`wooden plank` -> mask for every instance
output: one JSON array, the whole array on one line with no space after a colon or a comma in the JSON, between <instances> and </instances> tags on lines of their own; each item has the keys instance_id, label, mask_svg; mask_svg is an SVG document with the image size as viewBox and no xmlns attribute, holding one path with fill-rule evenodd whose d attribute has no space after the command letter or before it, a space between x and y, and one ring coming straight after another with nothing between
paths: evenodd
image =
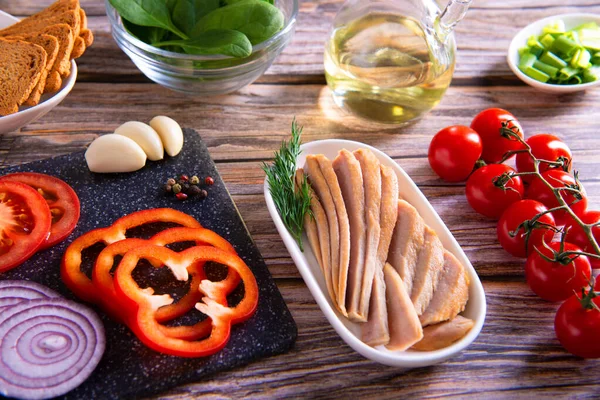
<instances>
[{"instance_id":1,"label":"wooden plank","mask_svg":"<svg viewBox=\"0 0 600 400\"><path fill-rule=\"evenodd\" d=\"M366 359L356 353L340 339L326 320L307 289L296 281L279 282L279 287L299 327L299 338L294 348L288 353L216 376L208 381L176 389L163 395L169 398L192 397L199 394L208 397L261 398L413 398L450 396L480 398L530 398L535 395L556 395L574 398L592 398L600 381L597 361L584 361L565 353L554 336L552 324L556 306L536 298L522 282L486 282L484 286L487 294L488 314L483 330L474 343L461 354L440 365L411 370L382 366Z\"/></svg>"},{"instance_id":2,"label":"wooden plank","mask_svg":"<svg viewBox=\"0 0 600 400\"><path fill-rule=\"evenodd\" d=\"M594 0L579 0L566 3L556 0L549 2L528 2L521 0L501 2L487 0L474 2L465 19L456 28L458 51L454 85L479 85L502 84L521 85L520 81L513 75L505 61L507 48L513 36L523 27L535 20L553 15L582 11L600 14L600 4ZM302 82L323 83L323 49L334 16L341 6L342 0L335 1L301 2L296 33L292 41L260 81L265 82ZM95 35L95 43L78 62L80 69L80 81L95 81L120 82L129 81L148 82L123 52L119 50L110 33L110 27L104 11L104 2L100 0L89 0L81 2L90 15L89 24ZM48 0L38 2L33 0L21 1L0 0L0 9L16 15L29 15L52 2ZM524 7L528 12L515 12L518 7Z\"/></svg>"},{"instance_id":3,"label":"wooden plank","mask_svg":"<svg viewBox=\"0 0 600 400\"><path fill-rule=\"evenodd\" d=\"M495 223L476 214L466 203L463 184L448 184L438 179L428 165L427 150L432 135L442 127L453 124L468 124L477 110L496 105L509 109L520 119L527 133L552 132L563 138L574 151L575 165L588 192L591 207L600 207L600 181L597 173L600 163L596 155L600 142L600 137L591 133L595 131L595 121L585 115L600 113L600 92L593 91L583 94L556 97L537 94L527 87L451 88L439 107L428 117L402 130L375 126L337 112L326 89L319 85L253 85L234 95L194 100L163 89L156 85L129 84L104 84L78 83L68 98L50 114L27 127L23 132L0 136L0 165L10 165L82 149L99 134L112 132L118 125L131 119L149 121L154 115L166 113L180 122L183 126L196 128L206 142L250 230L274 275L279 278L299 277L267 213L263 196L261 161L269 160L282 139L288 138L290 122L294 115L305 128L304 141L332 138L342 138L361 141L379 148L394 157L420 187L467 253L481 276L523 276L523 264L521 260L510 257L500 247L496 238Z\"/></svg>"}]
</instances>

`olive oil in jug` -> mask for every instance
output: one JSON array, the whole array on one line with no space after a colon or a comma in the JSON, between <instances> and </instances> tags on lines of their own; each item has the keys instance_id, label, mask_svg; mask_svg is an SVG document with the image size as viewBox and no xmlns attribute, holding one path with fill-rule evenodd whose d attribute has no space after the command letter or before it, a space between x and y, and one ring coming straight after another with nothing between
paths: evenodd
<instances>
[{"instance_id":1,"label":"olive oil in jug","mask_svg":"<svg viewBox=\"0 0 600 400\"><path fill-rule=\"evenodd\" d=\"M325 70L327 82L333 93L335 102L344 109L360 117L382 123L405 124L422 116L438 104L451 82L455 64L455 42L450 30L444 31L441 18L445 15L435 8L429 7L430 16L418 21L412 17L402 14L396 9L391 10L387 2L381 7L376 6L382 2L366 1L357 6L356 0L352 0L348 10L342 10L336 19L340 18L342 22L334 26L325 48ZM465 11L465 6L460 19Z\"/></svg>"}]
</instances>

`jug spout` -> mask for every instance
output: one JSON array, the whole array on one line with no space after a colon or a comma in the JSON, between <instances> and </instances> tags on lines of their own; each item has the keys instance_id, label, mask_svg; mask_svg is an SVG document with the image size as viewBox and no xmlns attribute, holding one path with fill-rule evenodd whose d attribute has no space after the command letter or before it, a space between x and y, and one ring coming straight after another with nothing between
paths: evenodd
<instances>
[{"instance_id":1,"label":"jug spout","mask_svg":"<svg viewBox=\"0 0 600 400\"><path fill-rule=\"evenodd\" d=\"M438 27L439 31L438 34L445 38L449 34L450 34L458 22L462 20L466 13L472 1L473 0L450 0L450 1L444 10L440 15L438 19Z\"/></svg>"}]
</instances>

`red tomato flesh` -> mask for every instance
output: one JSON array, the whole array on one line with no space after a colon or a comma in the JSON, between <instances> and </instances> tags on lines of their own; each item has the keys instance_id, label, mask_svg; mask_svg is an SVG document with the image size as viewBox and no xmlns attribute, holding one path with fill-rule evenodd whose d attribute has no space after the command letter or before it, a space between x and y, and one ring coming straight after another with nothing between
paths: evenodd
<instances>
[{"instance_id":1,"label":"red tomato flesh","mask_svg":"<svg viewBox=\"0 0 600 400\"><path fill-rule=\"evenodd\" d=\"M543 162L539 163L539 172L542 173L550 169L562 169L568 172L571 170L572 154L568 146L556 136L549 134L539 134L529 137L526 142L530 147L533 155L538 159L549 161L558 161L563 160L565 168L556 167ZM528 153L519 153L516 157L516 167L519 172L532 172L535 170L533 160ZM533 175L522 175L523 180L528 183L533 179Z\"/></svg>"},{"instance_id":2,"label":"red tomato flesh","mask_svg":"<svg viewBox=\"0 0 600 400\"><path fill-rule=\"evenodd\" d=\"M525 229L521 228L517 229L523 222L527 220L531 221L535 216L548 210L543 204L533 200L522 200L512 204L509 208L505 210L500 219L497 226L497 233L500 244L507 252L516 257L526 257L534 251L534 246L538 248L543 247L542 240L546 243L550 243L554 235L554 231L550 228L539 228L533 229L529 236L526 247L526 234ZM551 226L555 226L555 221L551 214L545 214L538 219L538 222ZM510 232L515 233L513 237Z\"/></svg>"},{"instance_id":3,"label":"red tomato flesh","mask_svg":"<svg viewBox=\"0 0 600 400\"><path fill-rule=\"evenodd\" d=\"M577 295L573 295L562 304L559 308L556 315L554 325L556 335L559 341L564 348L571 353L577 356L585 358L600 358L600 322L600 312L596 309L587 309L582 306L578 297L582 295L580 291ZM600 296L591 300L598 307L600 307Z\"/></svg>"},{"instance_id":4,"label":"red tomato flesh","mask_svg":"<svg viewBox=\"0 0 600 400\"><path fill-rule=\"evenodd\" d=\"M568 241L576 244L584 250L582 251L592 254L597 254L589 239L579 224L569 217L564 229L568 229L567 238ZM580 214L577 214L584 224L592 224L600 223L600 211L596 211L590 210L591 211L586 211ZM592 234L598 244L600 244L600 224L592 228ZM600 269L600 258L589 257L589 259L593 269ZM596 280L600 283L600 278Z\"/></svg>"},{"instance_id":5,"label":"red tomato flesh","mask_svg":"<svg viewBox=\"0 0 600 400\"><path fill-rule=\"evenodd\" d=\"M4 272L21 264L34 254L48 237L51 224L51 218L49 206L41 195L35 190L29 186L19 182L5 181L0 180L0 272Z\"/></svg>"},{"instance_id":6,"label":"red tomato flesh","mask_svg":"<svg viewBox=\"0 0 600 400\"><path fill-rule=\"evenodd\" d=\"M556 169L552 169L543 173L542 177L555 188L568 187L577 189L581 192L580 199L574 192L566 190L561 191L561 195L563 199L578 216L585 211L588 203L586 193L583 186L577 184L574 178L568 173L564 171ZM548 209L554 208L560 205L554 193L540 178L536 177L531 183L526 193L526 197L540 202L545 205ZM569 215L567 211L563 210L559 210L552 213L556 221L557 225L565 225L569 219Z\"/></svg>"},{"instance_id":7,"label":"red tomato flesh","mask_svg":"<svg viewBox=\"0 0 600 400\"><path fill-rule=\"evenodd\" d=\"M589 260L586 256L580 256L570 255L566 257L564 261L573 260L565 264L558 261L550 262L542 257L537 251L533 251L529 256L526 263L525 272L526 280L530 288L540 297L545 300L554 302L563 301L570 297L574 293L580 293L582 287L588 286L591 275L591 268ZM550 259L556 258L551 250L543 246L537 250ZM563 251L582 251L579 247L570 243L565 243ZM547 245L558 254L560 251L560 242L554 242Z\"/></svg>"},{"instance_id":8,"label":"red tomato flesh","mask_svg":"<svg viewBox=\"0 0 600 400\"><path fill-rule=\"evenodd\" d=\"M525 191L521 178L517 176L509 178L507 174L515 173L514 169L507 165L503 164L490 164L476 170L469 178L466 184L466 196L469 203L474 210L483 215L491 218L498 219L507 208L513 203L523 199ZM499 186L501 179L506 179L504 186Z\"/></svg>"},{"instance_id":9,"label":"red tomato flesh","mask_svg":"<svg viewBox=\"0 0 600 400\"><path fill-rule=\"evenodd\" d=\"M77 195L73 189L65 182L55 177L40 173L24 172L7 175L0 177L0 180L7 180L20 182L29 185L38 191L49 205L52 218L52 223L49 237L39 249L45 249L53 246L64 240L75 228L80 217L80 203Z\"/></svg>"},{"instance_id":10,"label":"red tomato flesh","mask_svg":"<svg viewBox=\"0 0 600 400\"><path fill-rule=\"evenodd\" d=\"M450 182L457 182L465 180L472 172L476 162L481 155L482 149L481 139L477 133L470 128L465 126L450 126L439 131L433 138L430 144L428 154L428 158L430 165L434 172L444 180Z\"/></svg>"},{"instance_id":11,"label":"red tomato flesh","mask_svg":"<svg viewBox=\"0 0 600 400\"><path fill-rule=\"evenodd\" d=\"M508 139L501 134L502 123L506 123L508 128L510 128L523 140L523 131L518 121L512 114L505 110L497 108L491 108L483 111L474 118L470 126L475 131L479 134L483 147L481 158L487 163L498 163L508 151L522 149L523 145L518 141L513 139Z\"/></svg>"}]
</instances>

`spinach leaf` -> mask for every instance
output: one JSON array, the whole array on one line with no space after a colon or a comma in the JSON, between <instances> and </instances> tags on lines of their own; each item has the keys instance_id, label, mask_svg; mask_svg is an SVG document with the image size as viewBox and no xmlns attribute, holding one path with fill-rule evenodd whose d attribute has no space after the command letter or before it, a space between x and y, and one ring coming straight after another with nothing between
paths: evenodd
<instances>
[{"instance_id":1,"label":"spinach leaf","mask_svg":"<svg viewBox=\"0 0 600 400\"><path fill-rule=\"evenodd\" d=\"M175 4L172 10L172 20L175 25L189 36L194 27L199 19L220 7L219 6L219 0L175 0Z\"/></svg>"},{"instance_id":2,"label":"spinach leaf","mask_svg":"<svg viewBox=\"0 0 600 400\"><path fill-rule=\"evenodd\" d=\"M197 37L200 33L215 29L228 29L240 31L245 34L253 45L260 43L270 38L283 27L284 17L279 9L265 1L259 0L241 0L236 3L219 8L200 19L194 28L191 35L192 38Z\"/></svg>"},{"instance_id":3,"label":"spinach leaf","mask_svg":"<svg viewBox=\"0 0 600 400\"><path fill-rule=\"evenodd\" d=\"M167 7L171 13L172 13L177 2L177 0L166 0L166 3Z\"/></svg>"},{"instance_id":4,"label":"spinach leaf","mask_svg":"<svg viewBox=\"0 0 600 400\"><path fill-rule=\"evenodd\" d=\"M147 27L134 24L126 20L123 20L123 24L125 28L128 32L142 41L148 44L152 44L160 41L165 39L170 33L166 30L161 28L153 27Z\"/></svg>"},{"instance_id":5,"label":"spinach leaf","mask_svg":"<svg viewBox=\"0 0 600 400\"><path fill-rule=\"evenodd\" d=\"M187 35L179 30L173 23L170 16L169 10L164 0L109 0L111 5L115 8L122 18L132 23L137 25L161 28L168 30L176 34L181 38L188 39Z\"/></svg>"},{"instance_id":6,"label":"spinach leaf","mask_svg":"<svg viewBox=\"0 0 600 400\"><path fill-rule=\"evenodd\" d=\"M237 31L219 29L217 30L210 30L199 34L192 39L184 40L175 40L162 42L153 44L157 47L170 46L176 46L181 47L187 54L204 55L218 55L218 54L240 58L249 56L252 51L252 45L246 36L242 33Z\"/></svg>"}]
</instances>

